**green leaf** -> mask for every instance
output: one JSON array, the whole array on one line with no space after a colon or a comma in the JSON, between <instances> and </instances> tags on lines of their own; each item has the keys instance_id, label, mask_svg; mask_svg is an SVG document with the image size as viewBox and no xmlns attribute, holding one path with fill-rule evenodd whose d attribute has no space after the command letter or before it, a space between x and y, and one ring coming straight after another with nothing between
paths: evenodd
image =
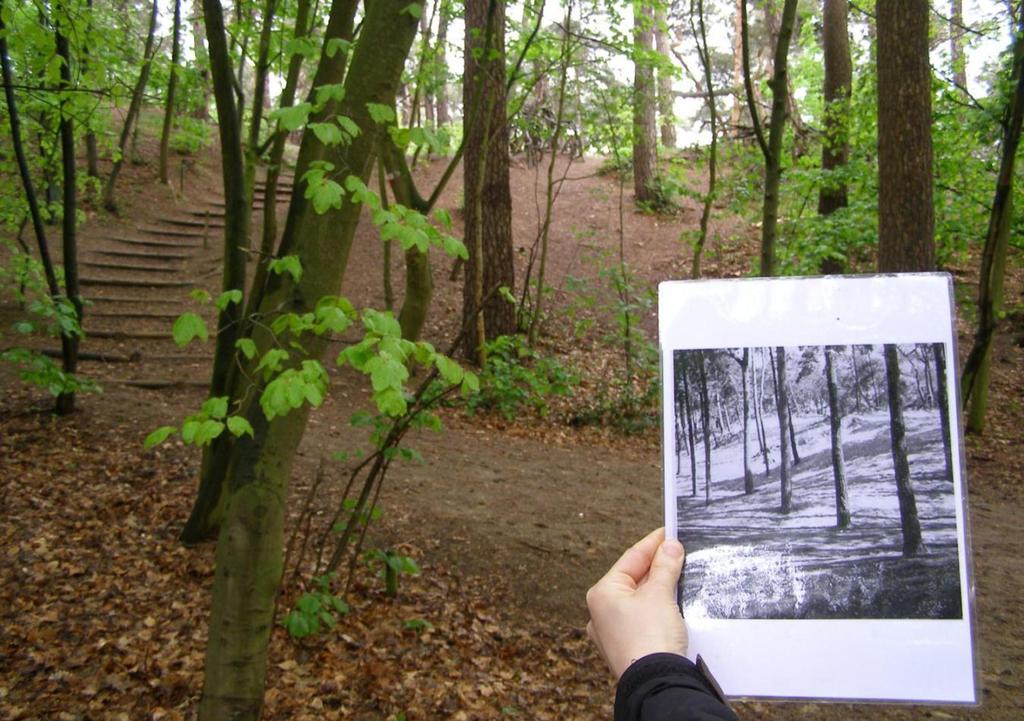
<instances>
[{"instance_id":1,"label":"green leaf","mask_svg":"<svg viewBox=\"0 0 1024 721\"><path fill-rule=\"evenodd\" d=\"M402 9L401 13L409 15L418 20L421 17L423 8L422 9L422 5L416 3L412 3Z\"/></svg>"},{"instance_id":2,"label":"green leaf","mask_svg":"<svg viewBox=\"0 0 1024 721\"><path fill-rule=\"evenodd\" d=\"M312 110L312 105L308 102L304 102L293 106L285 108L280 108L270 113L269 118L278 121L283 128L289 131L295 131L305 125Z\"/></svg>"},{"instance_id":3,"label":"green leaf","mask_svg":"<svg viewBox=\"0 0 1024 721\"><path fill-rule=\"evenodd\" d=\"M314 595L308 593L301 596L295 607L301 612L312 615L318 613L321 609L321 604L319 599Z\"/></svg>"},{"instance_id":4,"label":"green leaf","mask_svg":"<svg viewBox=\"0 0 1024 721\"><path fill-rule=\"evenodd\" d=\"M401 338L401 328L399 323L390 312L382 312L369 309L364 312L363 320L364 326L368 331L382 336L392 336L397 338Z\"/></svg>"},{"instance_id":5,"label":"green leaf","mask_svg":"<svg viewBox=\"0 0 1024 721\"><path fill-rule=\"evenodd\" d=\"M264 354L256 368L255 371L265 370L265 377L274 372L280 367L283 362L289 358L289 353L282 349L276 348L272 348Z\"/></svg>"},{"instance_id":6,"label":"green leaf","mask_svg":"<svg viewBox=\"0 0 1024 721\"><path fill-rule=\"evenodd\" d=\"M190 297L194 300L202 304L208 303L211 297L209 293L202 289L193 289L190 293Z\"/></svg>"},{"instance_id":7,"label":"green leaf","mask_svg":"<svg viewBox=\"0 0 1024 721\"><path fill-rule=\"evenodd\" d=\"M359 410L352 415L349 422L352 427L363 427L373 425L373 416L367 411L363 410Z\"/></svg>"},{"instance_id":8,"label":"green leaf","mask_svg":"<svg viewBox=\"0 0 1024 721\"><path fill-rule=\"evenodd\" d=\"M372 120L378 124L386 124L394 121L396 117L394 109L389 106L377 103L367 103L366 106Z\"/></svg>"},{"instance_id":9,"label":"green leaf","mask_svg":"<svg viewBox=\"0 0 1024 721\"><path fill-rule=\"evenodd\" d=\"M254 430L248 420L241 416L237 415L228 417L226 421L228 430L236 437L240 437L244 434L248 434L252 438L254 438Z\"/></svg>"},{"instance_id":10,"label":"green leaf","mask_svg":"<svg viewBox=\"0 0 1024 721\"><path fill-rule=\"evenodd\" d=\"M400 389L408 376L408 371L403 364L392 356L383 354L369 360L365 368L365 372L369 373L374 391L379 392L389 388Z\"/></svg>"},{"instance_id":11,"label":"green leaf","mask_svg":"<svg viewBox=\"0 0 1024 721\"><path fill-rule=\"evenodd\" d=\"M172 329L172 335L175 342L179 347L183 347L197 337L205 343L208 339L208 331L205 321L197 315L189 312L181 315L174 323Z\"/></svg>"},{"instance_id":12,"label":"green leaf","mask_svg":"<svg viewBox=\"0 0 1024 721\"><path fill-rule=\"evenodd\" d=\"M309 123L308 128L313 131L318 140L323 144L328 146L340 144L344 142L348 139L339 126L333 123Z\"/></svg>"},{"instance_id":13,"label":"green leaf","mask_svg":"<svg viewBox=\"0 0 1024 721\"><path fill-rule=\"evenodd\" d=\"M444 235L442 238L442 245L445 253L451 257L458 257L464 260L468 260L468 250L462 241L450 235Z\"/></svg>"},{"instance_id":14,"label":"green leaf","mask_svg":"<svg viewBox=\"0 0 1024 721\"><path fill-rule=\"evenodd\" d=\"M246 359L250 360L255 357L257 350L255 342L249 338L242 338L237 340L235 345Z\"/></svg>"},{"instance_id":15,"label":"green leaf","mask_svg":"<svg viewBox=\"0 0 1024 721\"><path fill-rule=\"evenodd\" d=\"M243 298L243 294L241 290L237 289L231 289L220 294L214 303L215 306L218 310L223 311L232 303L240 303Z\"/></svg>"},{"instance_id":16,"label":"green leaf","mask_svg":"<svg viewBox=\"0 0 1024 721\"><path fill-rule=\"evenodd\" d=\"M361 129L350 117L338 115L335 119L338 124L342 129L350 138L354 138L361 134Z\"/></svg>"},{"instance_id":17,"label":"green leaf","mask_svg":"<svg viewBox=\"0 0 1024 721\"><path fill-rule=\"evenodd\" d=\"M407 407L406 402L401 392L394 388L388 388L378 393L374 394L374 400L381 412L393 417L399 417L405 414Z\"/></svg>"},{"instance_id":18,"label":"green leaf","mask_svg":"<svg viewBox=\"0 0 1024 721\"><path fill-rule=\"evenodd\" d=\"M315 210L318 214L322 214L331 208L341 209L344 192L340 184L330 179L322 178L317 184L310 183L305 192L305 197L311 199Z\"/></svg>"},{"instance_id":19,"label":"green leaf","mask_svg":"<svg viewBox=\"0 0 1024 721\"><path fill-rule=\"evenodd\" d=\"M276 259L270 263L269 270L274 273L280 275L287 273L292 276L292 279L297 283L301 281L302 273L302 268L301 263L298 257L294 255L290 255Z\"/></svg>"},{"instance_id":20,"label":"green leaf","mask_svg":"<svg viewBox=\"0 0 1024 721\"><path fill-rule=\"evenodd\" d=\"M310 38L290 38L284 45L283 52L288 57L297 54L301 55L306 58L314 57L316 50L316 45Z\"/></svg>"},{"instance_id":21,"label":"green leaf","mask_svg":"<svg viewBox=\"0 0 1024 721\"><path fill-rule=\"evenodd\" d=\"M295 638L303 638L315 633L313 626L307 615L293 609L287 616L284 621L284 625L290 635Z\"/></svg>"},{"instance_id":22,"label":"green leaf","mask_svg":"<svg viewBox=\"0 0 1024 721\"><path fill-rule=\"evenodd\" d=\"M221 435L225 428L224 423L216 420L205 420L200 422L194 437L194 441L196 445L201 447L206 445Z\"/></svg>"},{"instance_id":23,"label":"green leaf","mask_svg":"<svg viewBox=\"0 0 1024 721\"><path fill-rule=\"evenodd\" d=\"M223 418L227 415L228 403L228 396L221 396L208 398L201 406L201 412L210 418L218 419Z\"/></svg>"},{"instance_id":24,"label":"green leaf","mask_svg":"<svg viewBox=\"0 0 1024 721\"><path fill-rule=\"evenodd\" d=\"M348 53L351 47L351 42L340 38L331 38L326 41L325 46L325 53L328 58L333 58L336 53L340 50L345 53Z\"/></svg>"},{"instance_id":25,"label":"green leaf","mask_svg":"<svg viewBox=\"0 0 1024 721\"><path fill-rule=\"evenodd\" d=\"M316 89L316 98L318 106L322 106L331 101L340 103L345 98L345 88L343 83L320 85Z\"/></svg>"},{"instance_id":26,"label":"green leaf","mask_svg":"<svg viewBox=\"0 0 1024 721\"><path fill-rule=\"evenodd\" d=\"M446 383L450 385L455 385L461 382L464 376L464 371L460 365L443 354L437 354L434 358L434 364L437 369Z\"/></svg>"},{"instance_id":27,"label":"green leaf","mask_svg":"<svg viewBox=\"0 0 1024 721\"><path fill-rule=\"evenodd\" d=\"M463 395L471 395L480 392L480 381L477 375L470 371L465 371L461 387L461 391Z\"/></svg>"},{"instance_id":28,"label":"green leaf","mask_svg":"<svg viewBox=\"0 0 1024 721\"><path fill-rule=\"evenodd\" d=\"M173 426L163 426L148 434L144 441L144 449L147 450L163 442L178 429Z\"/></svg>"}]
</instances>

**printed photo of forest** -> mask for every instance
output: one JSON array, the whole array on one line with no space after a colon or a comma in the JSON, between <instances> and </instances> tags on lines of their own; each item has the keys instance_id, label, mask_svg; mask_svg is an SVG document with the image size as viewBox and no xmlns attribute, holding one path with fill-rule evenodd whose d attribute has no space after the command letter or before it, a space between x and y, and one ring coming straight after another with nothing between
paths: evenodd
<instances>
[{"instance_id":1,"label":"printed photo of forest","mask_svg":"<svg viewBox=\"0 0 1024 721\"><path fill-rule=\"evenodd\" d=\"M962 619L958 539L945 348L942 343L735 348L673 351L674 440L668 477L675 478L679 533L688 551L680 599L687 618L764 619Z\"/></svg>"}]
</instances>

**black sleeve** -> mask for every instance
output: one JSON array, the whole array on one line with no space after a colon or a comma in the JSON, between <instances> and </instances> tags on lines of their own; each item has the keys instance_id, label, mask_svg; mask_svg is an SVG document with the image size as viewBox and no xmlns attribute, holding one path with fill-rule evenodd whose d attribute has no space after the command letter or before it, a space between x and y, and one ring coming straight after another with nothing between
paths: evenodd
<instances>
[{"instance_id":1,"label":"black sleeve","mask_svg":"<svg viewBox=\"0 0 1024 721\"><path fill-rule=\"evenodd\" d=\"M638 659L625 672L618 683L614 711L614 721L738 721L738 717L719 697L715 688L701 674L694 663L682 656L668 653L657 653Z\"/></svg>"}]
</instances>

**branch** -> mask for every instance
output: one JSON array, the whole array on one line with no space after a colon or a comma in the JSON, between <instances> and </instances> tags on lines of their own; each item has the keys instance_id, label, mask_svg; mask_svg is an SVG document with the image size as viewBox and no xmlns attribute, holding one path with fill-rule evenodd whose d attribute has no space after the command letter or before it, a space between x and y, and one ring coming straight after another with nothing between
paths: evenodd
<instances>
[{"instance_id":1,"label":"branch","mask_svg":"<svg viewBox=\"0 0 1024 721\"><path fill-rule=\"evenodd\" d=\"M743 75L744 85L746 92L748 109L751 116L751 121L756 138L762 152L766 157L770 157L770 151L763 133L761 121L756 106L750 72L749 41L749 30L746 0L741 0L740 4L741 10L741 31Z\"/></svg>"}]
</instances>

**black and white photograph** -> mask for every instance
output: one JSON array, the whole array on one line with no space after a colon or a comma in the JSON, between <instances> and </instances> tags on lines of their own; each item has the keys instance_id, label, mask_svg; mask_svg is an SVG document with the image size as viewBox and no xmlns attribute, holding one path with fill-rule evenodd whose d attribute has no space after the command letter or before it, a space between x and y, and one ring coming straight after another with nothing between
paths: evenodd
<instances>
[{"instance_id":1,"label":"black and white photograph","mask_svg":"<svg viewBox=\"0 0 1024 721\"><path fill-rule=\"evenodd\" d=\"M747 278L667 282L660 285L658 313L662 374L662 458L666 536L681 539L686 552L678 599L689 633L691 658L704 657L727 695L734 697L972 703L977 699L977 668L974 650L974 592L959 403L950 275L923 273L805 278Z\"/></svg>"},{"instance_id":2,"label":"black and white photograph","mask_svg":"<svg viewBox=\"0 0 1024 721\"><path fill-rule=\"evenodd\" d=\"M907 618L962 618L947 381L947 352L941 343L695 349L674 351L674 474L680 526L684 531L688 553L681 601L688 617L766 619Z\"/></svg>"}]
</instances>

